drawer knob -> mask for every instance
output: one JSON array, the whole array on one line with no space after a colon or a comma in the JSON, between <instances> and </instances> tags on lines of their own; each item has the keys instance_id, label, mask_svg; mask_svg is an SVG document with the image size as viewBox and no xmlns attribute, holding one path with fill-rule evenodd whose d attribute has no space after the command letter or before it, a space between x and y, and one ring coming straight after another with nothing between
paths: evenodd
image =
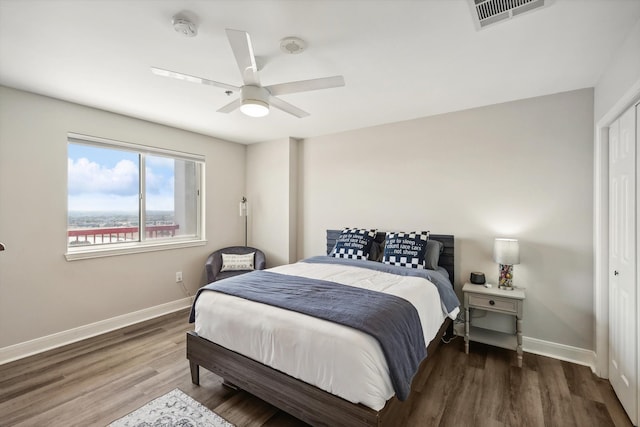
<instances>
[{"instance_id":1,"label":"drawer knob","mask_svg":"<svg viewBox=\"0 0 640 427\"><path fill-rule=\"evenodd\" d=\"M493 306L494 304L495 306L495 301L493 300L489 300L489 304Z\"/></svg>"}]
</instances>

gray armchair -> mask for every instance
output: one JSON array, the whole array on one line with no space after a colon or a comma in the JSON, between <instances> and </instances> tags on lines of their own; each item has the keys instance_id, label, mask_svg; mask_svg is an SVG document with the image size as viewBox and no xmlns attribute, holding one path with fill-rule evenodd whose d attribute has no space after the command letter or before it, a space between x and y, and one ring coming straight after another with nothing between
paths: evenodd
<instances>
[{"instance_id":1,"label":"gray armchair","mask_svg":"<svg viewBox=\"0 0 640 427\"><path fill-rule=\"evenodd\" d=\"M205 265L208 283L248 272L244 270L236 271L229 271L221 272L222 264L222 254L238 254L240 255L255 252L254 261L254 266L255 270L261 270L265 269L266 262L264 253L260 250L252 247L238 246L231 247L223 248L212 253L208 258Z\"/></svg>"}]
</instances>

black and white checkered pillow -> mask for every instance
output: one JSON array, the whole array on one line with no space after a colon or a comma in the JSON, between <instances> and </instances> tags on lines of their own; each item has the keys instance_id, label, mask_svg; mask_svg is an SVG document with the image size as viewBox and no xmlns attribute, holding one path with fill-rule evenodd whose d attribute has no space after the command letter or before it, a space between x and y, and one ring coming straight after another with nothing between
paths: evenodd
<instances>
[{"instance_id":1,"label":"black and white checkered pillow","mask_svg":"<svg viewBox=\"0 0 640 427\"><path fill-rule=\"evenodd\" d=\"M376 229L370 229L344 228L336 241L336 243L329 256L341 258L367 260L369 256L377 231Z\"/></svg>"},{"instance_id":2,"label":"black and white checkered pillow","mask_svg":"<svg viewBox=\"0 0 640 427\"><path fill-rule=\"evenodd\" d=\"M425 257L427 245L429 238L429 231L417 232L406 233L402 232L392 233L387 233L385 239L385 243L383 259L383 263L393 265L419 269L425 269Z\"/></svg>"}]
</instances>

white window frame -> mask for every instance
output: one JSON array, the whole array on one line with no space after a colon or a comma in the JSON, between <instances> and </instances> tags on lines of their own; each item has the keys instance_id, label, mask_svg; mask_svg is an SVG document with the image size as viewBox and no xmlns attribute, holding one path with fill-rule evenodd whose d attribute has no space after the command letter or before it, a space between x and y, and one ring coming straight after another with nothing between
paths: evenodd
<instances>
[{"instance_id":1,"label":"white window frame","mask_svg":"<svg viewBox=\"0 0 640 427\"><path fill-rule=\"evenodd\" d=\"M139 167L140 191L139 202L140 228L139 232L141 236L145 236L145 219L146 211L144 206L143 197L145 174L145 155L170 157L181 160L192 161L196 163L197 192L196 223L196 231L195 236L175 237L168 239L155 239L132 242L114 244L68 247L68 226L65 227L66 248L65 257L67 261L122 255L199 246L204 246L207 242L205 236L204 217L205 195L204 191L205 173L205 157L202 155L160 148L69 132L67 136L67 143L80 144L91 146L123 150L141 154ZM67 225L68 223L68 207L67 209Z\"/></svg>"}]
</instances>

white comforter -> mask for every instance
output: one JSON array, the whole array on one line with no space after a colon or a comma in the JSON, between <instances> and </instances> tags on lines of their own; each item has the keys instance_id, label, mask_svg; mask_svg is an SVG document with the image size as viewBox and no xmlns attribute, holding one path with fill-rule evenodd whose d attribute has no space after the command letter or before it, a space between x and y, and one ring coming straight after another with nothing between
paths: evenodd
<instances>
[{"instance_id":1,"label":"white comforter","mask_svg":"<svg viewBox=\"0 0 640 427\"><path fill-rule=\"evenodd\" d=\"M369 335L349 327L290 311L216 292L208 291L201 293L196 303L195 333L226 348L239 353L354 403L359 403L379 411L394 394L385 357L377 340ZM312 264L300 262L270 269L277 273L320 279L396 295L410 301L416 308L420 317L426 344L433 339L447 314L443 312L436 286L423 278L400 276L357 267L327 264Z\"/></svg>"}]
</instances>

